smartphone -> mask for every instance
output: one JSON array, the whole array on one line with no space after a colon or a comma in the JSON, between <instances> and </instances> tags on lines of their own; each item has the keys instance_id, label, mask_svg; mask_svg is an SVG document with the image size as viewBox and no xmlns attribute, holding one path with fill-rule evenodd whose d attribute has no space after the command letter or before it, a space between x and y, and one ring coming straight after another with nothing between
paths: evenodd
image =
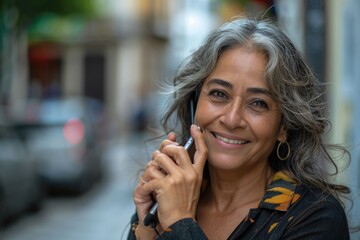
<instances>
[{"instance_id":1,"label":"smartphone","mask_svg":"<svg viewBox=\"0 0 360 240\"><path fill-rule=\"evenodd\" d=\"M158 204L156 201L155 203L152 207L149 212L146 216L143 222L145 226L150 226L150 225L154 227L156 226L156 222L155 217L157 211L158 205ZM195 105L195 99L191 98L190 101L190 114L191 122L194 123ZM190 136L187 140L184 145L184 147L188 152L194 141L192 137Z\"/></svg>"}]
</instances>

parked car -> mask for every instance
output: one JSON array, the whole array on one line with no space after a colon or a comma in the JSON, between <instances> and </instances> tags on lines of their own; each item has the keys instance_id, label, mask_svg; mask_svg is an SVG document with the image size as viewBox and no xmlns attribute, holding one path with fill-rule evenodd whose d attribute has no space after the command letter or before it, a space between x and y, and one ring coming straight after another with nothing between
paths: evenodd
<instances>
[{"instance_id":1,"label":"parked car","mask_svg":"<svg viewBox=\"0 0 360 240\"><path fill-rule=\"evenodd\" d=\"M38 172L45 185L48 190L67 190L78 193L86 191L101 179L103 173L102 150L102 146L97 137L98 125L98 118L101 118L102 112L101 104L94 100L81 98L74 99L57 99L45 100L29 106L25 110L27 116L31 116L30 120L24 117L17 121L16 127L38 163Z\"/></svg>"},{"instance_id":2,"label":"parked car","mask_svg":"<svg viewBox=\"0 0 360 240\"><path fill-rule=\"evenodd\" d=\"M12 219L27 210L39 210L43 204L44 194L41 184L37 175L35 162L31 158L26 149L15 132L12 128L1 124L0 127L0 226L4 221Z\"/></svg>"}]
</instances>

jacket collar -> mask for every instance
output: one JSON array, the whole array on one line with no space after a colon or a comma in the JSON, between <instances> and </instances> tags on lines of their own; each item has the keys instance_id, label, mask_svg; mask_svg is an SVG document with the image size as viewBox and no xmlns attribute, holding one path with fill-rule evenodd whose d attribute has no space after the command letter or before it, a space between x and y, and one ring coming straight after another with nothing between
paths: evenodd
<instances>
[{"instance_id":1,"label":"jacket collar","mask_svg":"<svg viewBox=\"0 0 360 240\"><path fill-rule=\"evenodd\" d=\"M294 203L300 198L300 194L296 193L296 188L298 184L295 180L291 178L283 171L278 171L274 176L273 180L267 189L259 205L259 208L264 208L272 210L283 211L287 211L290 206Z\"/></svg>"}]
</instances>

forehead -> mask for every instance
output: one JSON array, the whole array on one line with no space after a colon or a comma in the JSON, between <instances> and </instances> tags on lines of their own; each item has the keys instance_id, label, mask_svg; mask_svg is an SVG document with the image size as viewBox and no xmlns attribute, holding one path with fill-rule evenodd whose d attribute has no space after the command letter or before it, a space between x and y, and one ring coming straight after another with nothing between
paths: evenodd
<instances>
[{"instance_id":1,"label":"forehead","mask_svg":"<svg viewBox=\"0 0 360 240\"><path fill-rule=\"evenodd\" d=\"M267 57L261 52L255 50L242 47L238 47L236 48L228 49L220 55L216 64L209 76L205 79L205 83L212 79L220 79L226 81L232 82L234 85L238 82L246 82L251 83L254 85L259 85L263 86L266 85L265 76L265 71L267 64Z\"/></svg>"}]
</instances>

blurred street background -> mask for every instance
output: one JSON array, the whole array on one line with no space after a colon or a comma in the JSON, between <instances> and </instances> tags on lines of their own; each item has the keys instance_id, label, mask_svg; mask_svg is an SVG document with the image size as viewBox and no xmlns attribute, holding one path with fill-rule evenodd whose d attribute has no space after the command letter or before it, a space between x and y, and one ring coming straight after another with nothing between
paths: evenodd
<instances>
[{"instance_id":1,"label":"blurred street background","mask_svg":"<svg viewBox=\"0 0 360 240\"><path fill-rule=\"evenodd\" d=\"M159 125L159 119L167 96L159 94L160 83L169 81L182 60L196 49L210 30L238 15L246 15L258 18L270 18L278 22L302 53L321 81L328 84L328 101L329 117L333 124L329 137L330 142L345 144L352 154L352 162L334 181L349 185L353 192L353 205L349 213L351 223L360 224L360 124L360 106L358 98L360 83L360 2L356 0L116 0L64 0L58 1L36 0L0 0L0 240L34 240L125 239L129 228L129 219L134 211L132 192L137 182L139 172L148 160L163 133ZM360 239L358 232L352 235L352 239ZM342 168L347 166L345 162L340 162Z\"/></svg>"}]
</instances>

